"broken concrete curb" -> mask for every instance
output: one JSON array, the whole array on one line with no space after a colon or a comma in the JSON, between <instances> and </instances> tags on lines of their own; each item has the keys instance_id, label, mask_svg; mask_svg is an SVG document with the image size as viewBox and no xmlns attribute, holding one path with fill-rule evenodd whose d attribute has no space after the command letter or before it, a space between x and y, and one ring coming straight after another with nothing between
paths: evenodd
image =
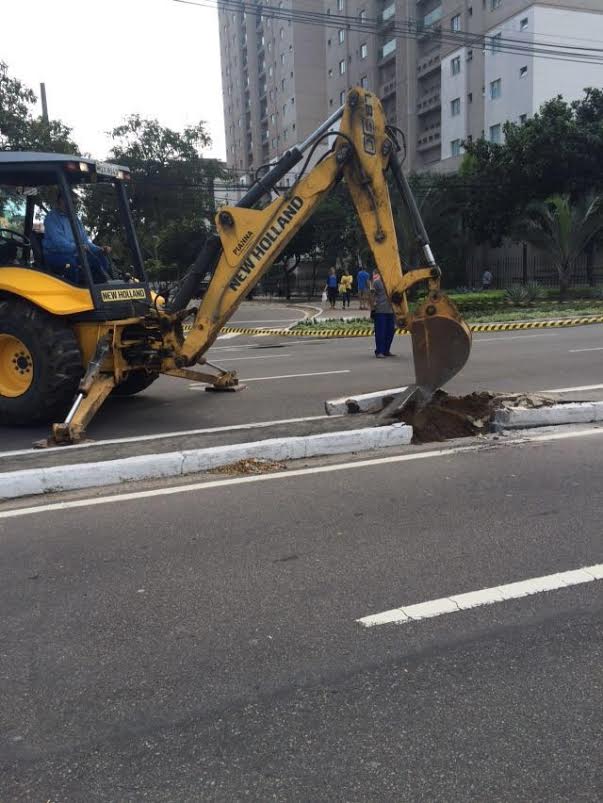
<instances>
[{"instance_id":1,"label":"broken concrete curb","mask_svg":"<svg viewBox=\"0 0 603 803\"><path fill-rule=\"evenodd\" d=\"M393 424L385 427L371 427L353 430L287 438L277 438L245 443L95 462L15 471L0 475L0 501L57 492L119 484L125 482L183 476L208 470L251 458L279 461L372 450L411 444L412 428L404 424Z\"/></svg>"},{"instance_id":2,"label":"broken concrete curb","mask_svg":"<svg viewBox=\"0 0 603 803\"><path fill-rule=\"evenodd\" d=\"M544 407L535 408L515 407L504 407L496 411L493 421L494 426L497 430L526 428L583 423L594 423L603 420L603 401L594 401L592 402L571 402Z\"/></svg>"},{"instance_id":3,"label":"broken concrete curb","mask_svg":"<svg viewBox=\"0 0 603 803\"><path fill-rule=\"evenodd\" d=\"M325 410L327 414L333 416L350 414L379 412L388 404L396 398L400 397L406 389L406 385L404 387L389 389L330 400L325 401Z\"/></svg>"}]
</instances>

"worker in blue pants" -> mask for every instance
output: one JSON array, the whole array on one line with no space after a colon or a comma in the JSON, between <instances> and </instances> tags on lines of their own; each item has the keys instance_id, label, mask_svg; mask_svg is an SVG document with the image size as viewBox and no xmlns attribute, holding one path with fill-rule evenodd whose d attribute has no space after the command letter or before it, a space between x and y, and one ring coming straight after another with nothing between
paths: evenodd
<instances>
[{"instance_id":1,"label":"worker in blue pants","mask_svg":"<svg viewBox=\"0 0 603 803\"><path fill-rule=\"evenodd\" d=\"M370 294L371 316L374 322L375 344L375 358L393 357L391 346L395 333L396 323L394 314L379 273L374 271Z\"/></svg>"}]
</instances>

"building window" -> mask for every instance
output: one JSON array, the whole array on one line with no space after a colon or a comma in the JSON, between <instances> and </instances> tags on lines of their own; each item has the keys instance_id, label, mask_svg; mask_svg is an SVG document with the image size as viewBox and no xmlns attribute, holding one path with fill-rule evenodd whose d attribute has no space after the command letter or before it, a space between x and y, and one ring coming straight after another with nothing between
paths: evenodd
<instances>
[{"instance_id":1,"label":"building window","mask_svg":"<svg viewBox=\"0 0 603 803\"><path fill-rule=\"evenodd\" d=\"M502 32L500 32L490 38L490 52L493 53L499 52L501 48Z\"/></svg>"},{"instance_id":2,"label":"building window","mask_svg":"<svg viewBox=\"0 0 603 803\"><path fill-rule=\"evenodd\" d=\"M498 124L490 127L490 142L497 144L501 144L501 135L502 131L500 123Z\"/></svg>"},{"instance_id":3,"label":"building window","mask_svg":"<svg viewBox=\"0 0 603 803\"><path fill-rule=\"evenodd\" d=\"M273 69L272 65L270 65L268 71L269 78L270 77L272 77L273 73Z\"/></svg>"},{"instance_id":4,"label":"building window","mask_svg":"<svg viewBox=\"0 0 603 803\"><path fill-rule=\"evenodd\" d=\"M281 82L281 88L284 92L285 86L285 79L282 79Z\"/></svg>"},{"instance_id":5,"label":"building window","mask_svg":"<svg viewBox=\"0 0 603 803\"><path fill-rule=\"evenodd\" d=\"M366 20L366 12L365 10L361 10L359 13L359 20L361 24L365 24Z\"/></svg>"},{"instance_id":6,"label":"building window","mask_svg":"<svg viewBox=\"0 0 603 803\"><path fill-rule=\"evenodd\" d=\"M490 83L490 99L493 100L500 98L502 94L502 83L500 78Z\"/></svg>"},{"instance_id":7,"label":"building window","mask_svg":"<svg viewBox=\"0 0 603 803\"><path fill-rule=\"evenodd\" d=\"M276 138L272 138L272 148L275 149L277 144L277 142Z\"/></svg>"},{"instance_id":8,"label":"building window","mask_svg":"<svg viewBox=\"0 0 603 803\"><path fill-rule=\"evenodd\" d=\"M473 93L471 92L469 93L468 94L468 103L472 103L473 101Z\"/></svg>"},{"instance_id":9,"label":"building window","mask_svg":"<svg viewBox=\"0 0 603 803\"><path fill-rule=\"evenodd\" d=\"M360 80L360 84L362 88L367 89L368 87L368 78L366 75L362 76Z\"/></svg>"},{"instance_id":10,"label":"building window","mask_svg":"<svg viewBox=\"0 0 603 803\"><path fill-rule=\"evenodd\" d=\"M473 59L473 51L474 50L470 49L467 51L467 55L466 58L467 62L471 62Z\"/></svg>"},{"instance_id":11,"label":"building window","mask_svg":"<svg viewBox=\"0 0 603 803\"><path fill-rule=\"evenodd\" d=\"M451 59L451 72L452 76L460 74L461 70L461 61L460 56L458 56Z\"/></svg>"},{"instance_id":12,"label":"building window","mask_svg":"<svg viewBox=\"0 0 603 803\"><path fill-rule=\"evenodd\" d=\"M328 39L327 42L328 47L332 46L331 45L331 39Z\"/></svg>"},{"instance_id":13,"label":"building window","mask_svg":"<svg viewBox=\"0 0 603 803\"><path fill-rule=\"evenodd\" d=\"M502 1L503 0L490 0L490 10L492 11L497 9L501 7Z\"/></svg>"},{"instance_id":14,"label":"building window","mask_svg":"<svg viewBox=\"0 0 603 803\"><path fill-rule=\"evenodd\" d=\"M523 114L519 116L519 121L521 125L525 124L527 120L527 114Z\"/></svg>"},{"instance_id":15,"label":"building window","mask_svg":"<svg viewBox=\"0 0 603 803\"><path fill-rule=\"evenodd\" d=\"M287 106L285 105L287 104L283 105L282 110L283 116L287 115L286 114Z\"/></svg>"},{"instance_id":16,"label":"building window","mask_svg":"<svg viewBox=\"0 0 603 803\"><path fill-rule=\"evenodd\" d=\"M339 44L343 44L345 40L345 30L343 29L339 29L338 34L338 40Z\"/></svg>"},{"instance_id":17,"label":"building window","mask_svg":"<svg viewBox=\"0 0 603 803\"><path fill-rule=\"evenodd\" d=\"M276 121L275 114L271 114L270 116L270 120L272 124L275 124L275 119Z\"/></svg>"},{"instance_id":18,"label":"building window","mask_svg":"<svg viewBox=\"0 0 603 803\"><path fill-rule=\"evenodd\" d=\"M345 104L346 100L346 93L345 91L341 91L340 94L339 98L340 106Z\"/></svg>"},{"instance_id":19,"label":"building window","mask_svg":"<svg viewBox=\"0 0 603 803\"><path fill-rule=\"evenodd\" d=\"M339 63L339 73L340 75L344 75L346 71L346 61L342 59Z\"/></svg>"},{"instance_id":20,"label":"building window","mask_svg":"<svg viewBox=\"0 0 603 803\"><path fill-rule=\"evenodd\" d=\"M458 14L451 17L451 30L454 31L461 31L461 16L462 15Z\"/></svg>"},{"instance_id":21,"label":"building window","mask_svg":"<svg viewBox=\"0 0 603 803\"><path fill-rule=\"evenodd\" d=\"M333 99L329 99L329 107L332 107L333 105Z\"/></svg>"},{"instance_id":22,"label":"building window","mask_svg":"<svg viewBox=\"0 0 603 803\"><path fill-rule=\"evenodd\" d=\"M527 17L520 19L519 31L523 31L527 30L529 21Z\"/></svg>"},{"instance_id":23,"label":"building window","mask_svg":"<svg viewBox=\"0 0 603 803\"><path fill-rule=\"evenodd\" d=\"M461 108L461 102L460 98L456 98L451 101L451 116L457 116L460 114Z\"/></svg>"},{"instance_id":24,"label":"building window","mask_svg":"<svg viewBox=\"0 0 603 803\"><path fill-rule=\"evenodd\" d=\"M459 156L461 152L461 139L456 139L451 142L451 156L454 157Z\"/></svg>"},{"instance_id":25,"label":"building window","mask_svg":"<svg viewBox=\"0 0 603 803\"><path fill-rule=\"evenodd\" d=\"M281 65L284 65L285 61L285 56L286 55L282 54L280 56L280 61Z\"/></svg>"},{"instance_id":26,"label":"building window","mask_svg":"<svg viewBox=\"0 0 603 803\"><path fill-rule=\"evenodd\" d=\"M468 9L468 16L471 17L473 16L473 9L471 5Z\"/></svg>"},{"instance_id":27,"label":"building window","mask_svg":"<svg viewBox=\"0 0 603 803\"><path fill-rule=\"evenodd\" d=\"M333 75L333 71L334 70L330 69L328 71L328 76L330 79Z\"/></svg>"},{"instance_id":28,"label":"building window","mask_svg":"<svg viewBox=\"0 0 603 803\"><path fill-rule=\"evenodd\" d=\"M526 77L528 73L528 67L526 66L522 66L519 71L519 75L520 79Z\"/></svg>"},{"instance_id":29,"label":"building window","mask_svg":"<svg viewBox=\"0 0 603 803\"><path fill-rule=\"evenodd\" d=\"M368 52L368 47L366 43L362 43L360 47L360 58L363 59L363 60L367 58Z\"/></svg>"},{"instance_id":30,"label":"building window","mask_svg":"<svg viewBox=\"0 0 603 803\"><path fill-rule=\"evenodd\" d=\"M339 11L343 11L344 4L344 0L337 0L337 10Z\"/></svg>"}]
</instances>

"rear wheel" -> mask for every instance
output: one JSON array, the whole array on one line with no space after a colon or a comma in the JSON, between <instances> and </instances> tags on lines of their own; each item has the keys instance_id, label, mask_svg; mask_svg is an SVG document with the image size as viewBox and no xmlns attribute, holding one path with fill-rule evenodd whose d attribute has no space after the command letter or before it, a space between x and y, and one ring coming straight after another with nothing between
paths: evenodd
<instances>
[{"instance_id":1,"label":"rear wheel","mask_svg":"<svg viewBox=\"0 0 603 803\"><path fill-rule=\"evenodd\" d=\"M51 315L20 299L0 299L0 424L11 426L24 426L41 422L62 420L71 404L83 372L81 356L75 334L67 322L60 318Z\"/></svg>"},{"instance_id":2,"label":"rear wheel","mask_svg":"<svg viewBox=\"0 0 603 803\"><path fill-rule=\"evenodd\" d=\"M129 373L126 379L114 388L112 392L114 396L131 396L141 392L150 386L159 376L155 373L149 374L144 371L138 371Z\"/></svg>"}]
</instances>

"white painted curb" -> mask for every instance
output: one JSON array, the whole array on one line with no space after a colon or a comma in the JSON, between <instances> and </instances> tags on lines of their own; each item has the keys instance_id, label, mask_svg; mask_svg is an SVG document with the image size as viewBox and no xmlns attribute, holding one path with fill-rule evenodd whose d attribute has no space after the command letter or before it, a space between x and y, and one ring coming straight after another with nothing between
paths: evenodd
<instances>
[{"instance_id":1,"label":"white painted curb","mask_svg":"<svg viewBox=\"0 0 603 803\"><path fill-rule=\"evenodd\" d=\"M591 423L603 421L603 401L569 403L537 408L505 408L497 411L493 423L497 429L515 429L579 423Z\"/></svg>"},{"instance_id":2,"label":"white painted curb","mask_svg":"<svg viewBox=\"0 0 603 803\"><path fill-rule=\"evenodd\" d=\"M109 485L125 482L188 475L251 458L280 461L351 452L364 451L410 444L412 437L412 427L402 424L287 438L276 438L239 444L133 457L107 461L17 471L0 474L0 501L41 494Z\"/></svg>"},{"instance_id":3,"label":"white painted curb","mask_svg":"<svg viewBox=\"0 0 603 803\"><path fill-rule=\"evenodd\" d=\"M325 401L325 410L328 415L343 415L350 414L379 412L386 406L396 398L400 397L407 387L403 387L383 390L379 391L331 400Z\"/></svg>"}]
</instances>

